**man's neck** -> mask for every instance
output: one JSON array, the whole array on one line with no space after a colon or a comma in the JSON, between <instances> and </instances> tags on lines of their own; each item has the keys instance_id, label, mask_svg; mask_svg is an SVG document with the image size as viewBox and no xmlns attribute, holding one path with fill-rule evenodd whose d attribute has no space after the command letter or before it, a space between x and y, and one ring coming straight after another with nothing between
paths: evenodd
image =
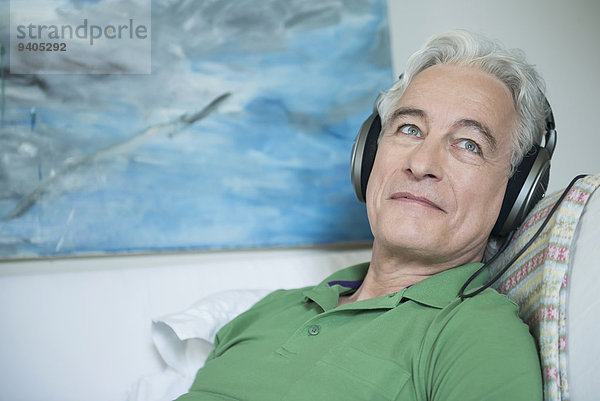
<instances>
[{"instance_id":1,"label":"man's neck","mask_svg":"<svg viewBox=\"0 0 600 401\"><path fill-rule=\"evenodd\" d=\"M392 294L443 271L471 262L481 260L482 255L445 261L438 263L435 261L412 257L406 257L406 255L397 255L380 248L374 243L371 262L369 268L362 284L354 293L348 296L339 297L339 305Z\"/></svg>"}]
</instances>

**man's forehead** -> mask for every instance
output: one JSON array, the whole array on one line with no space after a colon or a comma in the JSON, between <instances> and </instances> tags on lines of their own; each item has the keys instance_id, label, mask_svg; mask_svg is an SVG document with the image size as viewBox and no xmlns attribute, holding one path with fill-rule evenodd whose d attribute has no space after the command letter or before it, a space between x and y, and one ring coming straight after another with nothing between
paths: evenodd
<instances>
[{"instance_id":1,"label":"man's forehead","mask_svg":"<svg viewBox=\"0 0 600 401\"><path fill-rule=\"evenodd\" d=\"M478 129L486 136L490 135L495 138L503 136L506 131L512 132L517 116L510 91L502 81L492 75L476 67L447 65L432 66L418 74L410 83L396 105L394 110L389 116L388 121L407 116L416 117L430 121L435 118L445 117L448 123Z\"/></svg>"}]
</instances>

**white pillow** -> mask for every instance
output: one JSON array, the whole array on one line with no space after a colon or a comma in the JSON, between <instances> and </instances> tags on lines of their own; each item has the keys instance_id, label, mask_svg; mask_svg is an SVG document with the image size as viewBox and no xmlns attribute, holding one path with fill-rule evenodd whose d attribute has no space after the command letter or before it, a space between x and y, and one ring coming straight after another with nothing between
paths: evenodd
<instances>
[{"instance_id":1,"label":"white pillow","mask_svg":"<svg viewBox=\"0 0 600 401\"><path fill-rule=\"evenodd\" d=\"M570 270L568 278L567 317L567 330L568 380L570 398L579 401L597 400L600 393L600 382L597 375L600 370L600 343L597 339L600 334L600 298L598 292L600 285L600 194L598 189L591 196L582 214L574 241L574 251L570 259Z\"/></svg>"},{"instance_id":2,"label":"white pillow","mask_svg":"<svg viewBox=\"0 0 600 401\"><path fill-rule=\"evenodd\" d=\"M214 347L214 339L217 332L226 324L240 314L248 309L272 290L260 289L253 290L231 290L219 292L203 298L186 310L181 312L172 314L153 320L152 325L152 338L158 352L167 365L167 369L163 372L141 378L133 387L129 394L128 401L170 401L187 392L194 380L197 370L204 365L206 359Z\"/></svg>"},{"instance_id":3,"label":"white pillow","mask_svg":"<svg viewBox=\"0 0 600 401\"><path fill-rule=\"evenodd\" d=\"M213 349L213 344L216 333L226 324L234 318L251 307L255 303L272 290L258 289L260 290L229 290L216 293L202 299L183 312L171 314L152 321L152 335L155 346L166 364L177 372L184 375L194 375L203 364L206 358Z\"/></svg>"}]
</instances>

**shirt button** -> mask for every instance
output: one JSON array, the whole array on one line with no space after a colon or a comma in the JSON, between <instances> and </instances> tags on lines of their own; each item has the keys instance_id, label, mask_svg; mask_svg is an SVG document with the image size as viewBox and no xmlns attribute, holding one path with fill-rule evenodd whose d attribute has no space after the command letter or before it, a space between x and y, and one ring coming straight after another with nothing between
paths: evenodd
<instances>
[{"instance_id":1,"label":"shirt button","mask_svg":"<svg viewBox=\"0 0 600 401\"><path fill-rule=\"evenodd\" d=\"M308 331L309 335L314 336L318 335L320 331L320 327L317 325L311 325L308 329Z\"/></svg>"}]
</instances>

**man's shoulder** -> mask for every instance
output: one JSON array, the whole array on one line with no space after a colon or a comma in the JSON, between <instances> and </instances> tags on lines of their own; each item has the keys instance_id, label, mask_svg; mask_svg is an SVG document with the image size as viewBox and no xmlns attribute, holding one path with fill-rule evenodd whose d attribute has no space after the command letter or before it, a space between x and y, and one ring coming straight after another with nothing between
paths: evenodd
<instances>
[{"instance_id":1,"label":"man's shoulder","mask_svg":"<svg viewBox=\"0 0 600 401\"><path fill-rule=\"evenodd\" d=\"M529 331L528 326L519 318L517 305L505 296L491 289L487 289L477 296L463 300L457 299L441 311L439 315L432 324L422 343L420 362L424 377L434 378L430 381L432 389L441 394L459 394L456 399L483 399L484 395L490 399L514 399L541 400L541 375L535 342ZM490 388L496 389L494 396L490 392ZM449 396L443 399L455 399Z\"/></svg>"},{"instance_id":2,"label":"man's shoulder","mask_svg":"<svg viewBox=\"0 0 600 401\"><path fill-rule=\"evenodd\" d=\"M304 292L314 287L310 286L308 287L297 288L291 289L281 289L275 290L269 293L255 304L254 304L252 308L260 308L272 306L282 303L297 302L304 299Z\"/></svg>"},{"instance_id":3,"label":"man's shoulder","mask_svg":"<svg viewBox=\"0 0 600 401\"><path fill-rule=\"evenodd\" d=\"M232 322L237 323L245 321L252 321L256 319L256 316L263 316L280 311L286 310L293 305L300 305L304 299L304 292L313 287L304 287L306 288L288 289L281 289L275 290L269 293L255 303L247 310L236 317Z\"/></svg>"},{"instance_id":4,"label":"man's shoulder","mask_svg":"<svg viewBox=\"0 0 600 401\"><path fill-rule=\"evenodd\" d=\"M435 337L437 345L443 344L451 345L457 349L464 347L471 349L494 349L500 352L522 352L527 354L531 357L536 356L535 344L528 327L520 318L518 306L504 295L499 293L492 289L488 289L474 297L463 300L457 299L444 308L432 324L429 334Z\"/></svg>"},{"instance_id":5,"label":"man's shoulder","mask_svg":"<svg viewBox=\"0 0 600 401\"><path fill-rule=\"evenodd\" d=\"M462 300L458 298L448 305L446 315L453 323L449 323L451 328L454 325L460 325L460 327L486 331L498 326L502 326L506 330L510 329L527 330L527 325L519 318L519 308L517 304L504 295L499 293L493 289L489 288L476 296Z\"/></svg>"}]
</instances>

